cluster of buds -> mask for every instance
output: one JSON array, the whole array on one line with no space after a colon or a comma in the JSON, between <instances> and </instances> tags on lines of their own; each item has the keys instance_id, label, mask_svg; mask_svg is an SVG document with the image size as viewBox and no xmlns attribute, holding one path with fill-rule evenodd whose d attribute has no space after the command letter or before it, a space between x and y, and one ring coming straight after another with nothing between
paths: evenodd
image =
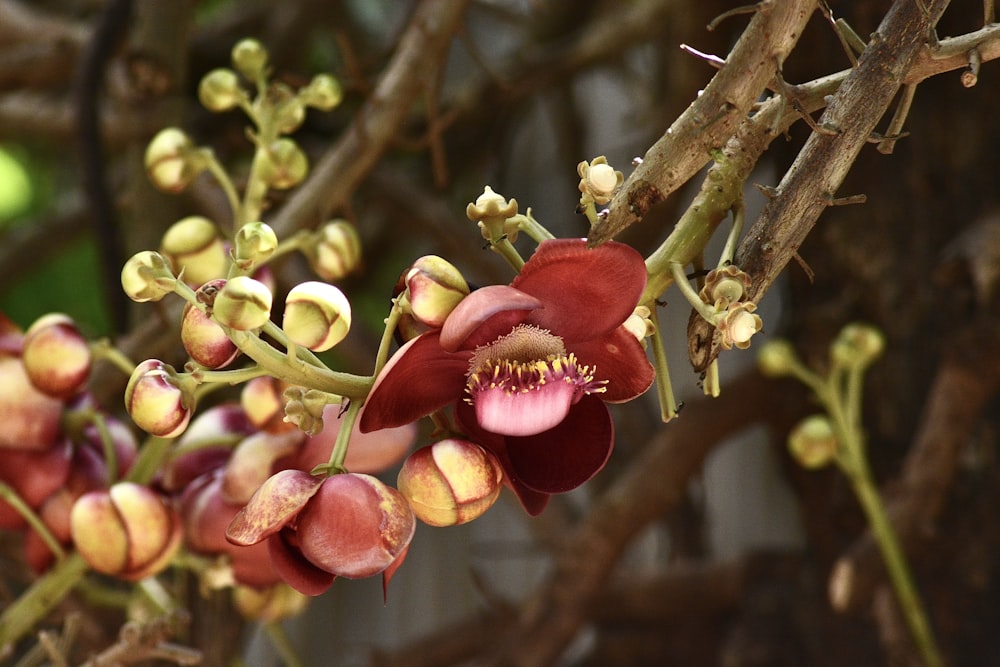
<instances>
[{"instance_id":1,"label":"cluster of buds","mask_svg":"<svg viewBox=\"0 0 1000 667\"><path fill-rule=\"evenodd\" d=\"M98 406L86 387L92 360L91 347L71 318L60 313L41 316L24 332L0 315L0 415L5 425L0 437L0 481L5 492L0 500L0 527L22 532L26 563L37 572L43 572L72 545L95 570L124 578L140 578L164 568L179 545L177 516L157 492L120 481L130 470L137 457L138 445L129 427Z\"/></svg>"},{"instance_id":2,"label":"cluster of buds","mask_svg":"<svg viewBox=\"0 0 1000 667\"><path fill-rule=\"evenodd\" d=\"M762 320L755 312L757 307L754 302L742 300L751 283L749 275L734 265L729 264L714 270L710 271L699 294L701 301L709 307L711 314L708 321L715 325L721 336L721 346L727 350L734 348L745 349L749 347L752 336L762 329Z\"/></svg>"}]
</instances>

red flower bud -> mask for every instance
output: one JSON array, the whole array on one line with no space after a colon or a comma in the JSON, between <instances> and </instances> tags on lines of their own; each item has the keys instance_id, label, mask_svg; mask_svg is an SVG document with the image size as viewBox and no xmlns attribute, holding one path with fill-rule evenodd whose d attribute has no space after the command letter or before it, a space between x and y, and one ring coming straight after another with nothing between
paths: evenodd
<instances>
[{"instance_id":1,"label":"red flower bud","mask_svg":"<svg viewBox=\"0 0 1000 667\"><path fill-rule=\"evenodd\" d=\"M136 425L151 435L167 438L175 437L184 431L188 424L193 410L193 397L186 395L180 386L173 367L158 360L150 359L140 363L133 372L125 391L125 406Z\"/></svg>"},{"instance_id":2,"label":"red flower bud","mask_svg":"<svg viewBox=\"0 0 1000 667\"><path fill-rule=\"evenodd\" d=\"M64 314L52 313L37 319L26 332L23 344L22 361L33 385L47 395L63 399L71 397L82 389L89 375L92 357L88 341L83 337L72 318Z\"/></svg>"}]
</instances>

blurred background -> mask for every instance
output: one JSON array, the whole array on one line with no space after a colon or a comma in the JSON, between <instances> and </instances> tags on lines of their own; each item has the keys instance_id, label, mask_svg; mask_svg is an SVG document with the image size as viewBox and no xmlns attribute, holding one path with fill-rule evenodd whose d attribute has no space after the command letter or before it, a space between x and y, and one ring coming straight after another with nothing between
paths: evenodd
<instances>
[{"instance_id":1,"label":"blurred background","mask_svg":"<svg viewBox=\"0 0 1000 667\"><path fill-rule=\"evenodd\" d=\"M345 86L345 103L330 113L311 112L296 136L314 165L331 164L317 195L275 194L264 217L285 234L341 216L355 222L363 240L364 267L341 284L354 306L355 327L328 360L347 371L368 373L396 279L414 259L429 252L446 257L477 285L509 282L510 268L489 251L464 209L487 186L516 201L558 236L587 236L587 218L577 214L577 163L602 154L624 174L687 106L716 71L679 45L724 58L747 24L742 15L705 27L735 4L721 0L482 0L448 3L372 0L202 1L0 0L0 310L22 327L51 310L71 314L90 337L110 336L135 358L156 357L182 367L185 358L168 308L127 302L117 283L122 262L137 250L157 248L164 229L186 214L226 220L226 200L206 176L181 195L165 195L148 184L141 160L146 144L159 128L175 124L215 152L239 179L251 155L241 112L210 114L196 102L197 81L212 68L228 66L230 49L242 37L256 37L270 50L277 78L299 85L318 72L332 72ZM384 606L378 580L339 581L286 628L305 663L337 666L538 664L514 658L540 615L560 616L559 600L585 600L554 665L905 665L911 650L848 484L836 470L803 471L785 452L785 436L796 421L818 409L795 382L763 380L755 370L753 348L721 355L722 397L708 401L687 361L688 306L671 290L657 315L666 337L674 388L687 405L676 421L662 425L654 392L615 410L617 449L603 474L531 520L508 495L482 519L460 528L420 528ZM873 470L906 525L905 542L936 632L950 665L1000 665L1000 549L996 395L1000 374L996 279L1000 272L999 90L994 64L985 63L977 86L963 89L956 71L923 81L893 154L863 149L839 195L866 194L865 205L830 207L761 306L766 336L788 337L809 364L824 365L829 343L843 325L860 319L882 328L889 345L866 382L864 416ZM185 641L207 651L207 665L241 654L247 665L282 664L265 635L233 614L223 593L205 598L189 587L193 621ZM438 57L421 60L408 95L380 100L375 95L422 9L424 18L459 16ZM824 13L817 11L782 70L788 83L802 83L851 66ZM746 186L747 220L753 220L767 201L757 186L776 186L811 130L799 122L769 148ZM699 176L620 238L647 255L663 241L701 183ZM403 105L388 140L357 141L348 157L336 150L372 105ZM843 612L832 610L826 590L833 567L846 558L859 569L857 595ZM875 31L888 3L864 1L828 3L862 37ZM937 30L940 38L983 27L981 3L953 2ZM4 562L0 606L28 581L11 539L0 536ZM92 388L107 407L120 405L125 376L99 368ZM614 506L641 470L652 491L638 510ZM310 275L297 257L277 266L279 294ZM110 612L93 620L111 637L122 620ZM595 580L569 578L593 558ZM620 531L587 532L607 524L617 510ZM713 262L723 237L707 251Z\"/></svg>"}]
</instances>

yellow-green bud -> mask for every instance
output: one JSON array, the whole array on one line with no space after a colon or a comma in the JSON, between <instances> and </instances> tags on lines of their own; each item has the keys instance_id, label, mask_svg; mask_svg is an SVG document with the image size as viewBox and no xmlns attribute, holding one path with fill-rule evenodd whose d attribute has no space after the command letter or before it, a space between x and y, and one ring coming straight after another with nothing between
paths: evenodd
<instances>
[{"instance_id":1,"label":"yellow-green bud","mask_svg":"<svg viewBox=\"0 0 1000 667\"><path fill-rule=\"evenodd\" d=\"M812 469L823 467L835 459L838 449L838 443L829 419L826 415L818 414L803 419L793 430L789 436L788 442L789 450L794 458L804 467Z\"/></svg>"},{"instance_id":2,"label":"yellow-green bud","mask_svg":"<svg viewBox=\"0 0 1000 667\"><path fill-rule=\"evenodd\" d=\"M306 116L305 104L288 85L281 83L273 83L268 91L269 100L275 109L273 115L276 131L280 134L291 134L301 126Z\"/></svg>"},{"instance_id":3,"label":"yellow-green bud","mask_svg":"<svg viewBox=\"0 0 1000 667\"><path fill-rule=\"evenodd\" d=\"M469 286L457 268L442 258L434 255L427 255L416 260L406 274L405 281L407 288L409 311L417 320L431 327L440 328L449 314L470 292Z\"/></svg>"},{"instance_id":4,"label":"yellow-green bud","mask_svg":"<svg viewBox=\"0 0 1000 667\"><path fill-rule=\"evenodd\" d=\"M290 339L296 343L315 351L324 351L331 348L345 338L351 325L351 307L347 298L339 288L329 284L316 281L308 281L297 285L289 291L286 300L282 327Z\"/></svg>"},{"instance_id":5,"label":"yellow-green bud","mask_svg":"<svg viewBox=\"0 0 1000 667\"><path fill-rule=\"evenodd\" d=\"M74 546L90 567L99 572L131 581L137 581L156 574L167 567L181 544L182 526L175 510L150 488L130 482L120 482L109 489L89 492L81 496L73 505L69 518L69 527Z\"/></svg>"},{"instance_id":6,"label":"yellow-green bud","mask_svg":"<svg viewBox=\"0 0 1000 667\"><path fill-rule=\"evenodd\" d=\"M27 330L23 339L21 359L26 373L34 386L47 395L65 399L77 394L84 386L90 372L92 357L90 346L71 317L61 313L49 313L36 320Z\"/></svg>"},{"instance_id":7,"label":"yellow-green bud","mask_svg":"<svg viewBox=\"0 0 1000 667\"><path fill-rule=\"evenodd\" d=\"M166 259L158 253L153 251L141 251L130 258L125 264L122 270L121 279L123 290L132 300L137 302L158 301L168 294L174 291L176 279Z\"/></svg>"},{"instance_id":8,"label":"yellow-green bud","mask_svg":"<svg viewBox=\"0 0 1000 667\"><path fill-rule=\"evenodd\" d=\"M275 189L288 189L300 183L308 173L308 161L305 154L294 141L288 138L279 138L263 149L260 158L260 176L268 186Z\"/></svg>"},{"instance_id":9,"label":"yellow-green bud","mask_svg":"<svg viewBox=\"0 0 1000 667\"><path fill-rule=\"evenodd\" d=\"M578 186L585 204L588 199L595 203L603 205L609 202L613 193L625 181L622 172L614 170L608 163L605 156L598 156L591 162L583 161L578 164L577 170L581 179Z\"/></svg>"},{"instance_id":10,"label":"yellow-green bud","mask_svg":"<svg viewBox=\"0 0 1000 667\"><path fill-rule=\"evenodd\" d=\"M850 323L843 327L831 345L830 354L834 363L845 366L867 366L877 359L883 353L885 346L885 337L876 327L862 323Z\"/></svg>"},{"instance_id":11,"label":"yellow-green bud","mask_svg":"<svg viewBox=\"0 0 1000 667\"><path fill-rule=\"evenodd\" d=\"M270 226L262 222L251 222L242 226L235 236L233 257L236 264L241 270L250 271L268 260L277 248L278 240L275 232Z\"/></svg>"},{"instance_id":12,"label":"yellow-green bud","mask_svg":"<svg viewBox=\"0 0 1000 667\"><path fill-rule=\"evenodd\" d=\"M361 241L355 226L345 220L337 220L326 223L314 236L312 241L305 250L311 266L318 276L329 282L335 282L357 270L361 262Z\"/></svg>"},{"instance_id":13,"label":"yellow-green bud","mask_svg":"<svg viewBox=\"0 0 1000 667\"><path fill-rule=\"evenodd\" d=\"M758 353L757 362L760 372L767 377L783 377L791 374L798 362L796 352L789 341L782 339L776 339L765 343Z\"/></svg>"},{"instance_id":14,"label":"yellow-green bud","mask_svg":"<svg viewBox=\"0 0 1000 667\"><path fill-rule=\"evenodd\" d=\"M266 69L268 62L268 53L260 42L250 37L239 41L232 49L231 56L234 67L242 74L250 80L255 81L266 73Z\"/></svg>"},{"instance_id":15,"label":"yellow-green bud","mask_svg":"<svg viewBox=\"0 0 1000 667\"><path fill-rule=\"evenodd\" d=\"M146 150L144 162L150 180L158 189L171 193L182 192L190 183L206 166L189 137L181 129L170 127L162 130L152 139Z\"/></svg>"},{"instance_id":16,"label":"yellow-green bud","mask_svg":"<svg viewBox=\"0 0 1000 667\"><path fill-rule=\"evenodd\" d=\"M494 242L505 236L512 242L516 241L518 229L517 221L508 222L508 219L516 215L518 211L518 206L515 199L507 200L502 196L494 192L490 186L484 186L484 192L477 199L475 203L470 203L467 207L467 217L472 221L478 221L478 225L484 238L489 241Z\"/></svg>"},{"instance_id":17,"label":"yellow-green bud","mask_svg":"<svg viewBox=\"0 0 1000 667\"><path fill-rule=\"evenodd\" d=\"M265 589L261 589L244 585L237 585L233 590L233 605L244 618L260 623L274 623L297 615L304 611L308 604L310 598L284 583L280 583Z\"/></svg>"},{"instance_id":18,"label":"yellow-green bud","mask_svg":"<svg viewBox=\"0 0 1000 667\"><path fill-rule=\"evenodd\" d=\"M208 110L214 112L221 112L229 110L237 106L241 100L245 98L245 94L240 85L238 76L233 70L226 68L217 68L206 74L199 83L198 96L201 103Z\"/></svg>"},{"instance_id":19,"label":"yellow-green bud","mask_svg":"<svg viewBox=\"0 0 1000 667\"><path fill-rule=\"evenodd\" d=\"M216 226L210 219L200 216L189 216L178 221L169 227L162 238L160 250L171 262L177 272L187 284L197 287L211 280L222 277L226 274L228 262L226 251Z\"/></svg>"},{"instance_id":20,"label":"yellow-green bud","mask_svg":"<svg viewBox=\"0 0 1000 667\"><path fill-rule=\"evenodd\" d=\"M299 94L300 99L307 105L322 111L329 111L339 105L343 97L343 92L341 84L336 78L327 74L317 74Z\"/></svg>"},{"instance_id":21,"label":"yellow-green bud","mask_svg":"<svg viewBox=\"0 0 1000 667\"><path fill-rule=\"evenodd\" d=\"M228 280L215 297L212 314L214 319L225 327L244 331L260 328L269 320L272 303L272 294L265 284L247 276L237 276Z\"/></svg>"},{"instance_id":22,"label":"yellow-green bud","mask_svg":"<svg viewBox=\"0 0 1000 667\"><path fill-rule=\"evenodd\" d=\"M397 478L397 488L407 500L417 518L432 526L447 526L463 524L479 517L495 503L501 491L503 472L494 455L474 443L460 439L447 439L417 450L405 460Z\"/></svg>"}]
</instances>

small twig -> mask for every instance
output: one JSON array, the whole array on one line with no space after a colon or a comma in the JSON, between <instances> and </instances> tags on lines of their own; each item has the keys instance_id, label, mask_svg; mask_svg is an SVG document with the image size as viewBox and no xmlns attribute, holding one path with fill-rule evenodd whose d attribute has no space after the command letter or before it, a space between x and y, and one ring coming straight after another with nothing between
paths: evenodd
<instances>
[{"instance_id":1,"label":"small twig","mask_svg":"<svg viewBox=\"0 0 1000 667\"><path fill-rule=\"evenodd\" d=\"M681 43L680 49L706 62L713 67L720 70L725 64L725 60L715 55L702 52L686 44Z\"/></svg>"},{"instance_id":2,"label":"small twig","mask_svg":"<svg viewBox=\"0 0 1000 667\"><path fill-rule=\"evenodd\" d=\"M914 97L917 85L916 83L905 84L902 90L900 99L885 135L885 138L878 143L877 149L880 153L889 154L893 152L896 140L904 135L901 134L902 128L909 113Z\"/></svg>"},{"instance_id":3,"label":"small twig","mask_svg":"<svg viewBox=\"0 0 1000 667\"><path fill-rule=\"evenodd\" d=\"M858 51L856 47L856 42L852 43L852 36L857 40L857 35L847 24L843 19L834 20L831 10L826 0L819 0L818 3L819 10L827 21L832 27L843 50L850 62L852 67L857 67L857 63L856 52L860 53L864 47L862 41L862 48Z\"/></svg>"},{"instance_id":4,"label":"small twig","mask_svg":"<svg viewBox=\"0 0 1000 667\"><path fill-rule=\"evenodd\" d=\"M754 5L741 6L729 10L719 15L707 24L706 29L711 32L723 21L727 19L735 16L755 13L762 8L763 5L768 4L768 0L764 0Z\"/></svg>"}]
</instances>

